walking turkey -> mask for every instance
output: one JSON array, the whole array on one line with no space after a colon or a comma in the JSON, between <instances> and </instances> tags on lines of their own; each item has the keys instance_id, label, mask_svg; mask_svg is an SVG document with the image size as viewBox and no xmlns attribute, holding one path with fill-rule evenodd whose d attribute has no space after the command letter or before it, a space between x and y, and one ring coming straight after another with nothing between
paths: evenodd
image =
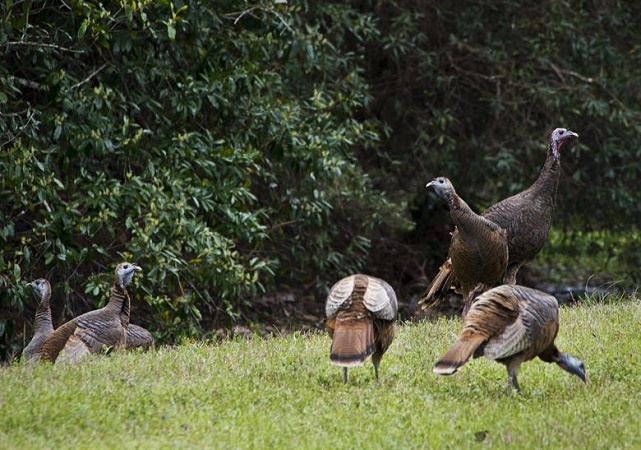
<instances>
[{"instance_id":1,"label":"walking turkey","mask_svg":"<svg viewBox=\"0 0 641 450\"><path fill-rule=\"evenodd\" d=\"M506 365L508 373L508 389L513 388L520 392L517 376L521 364L538 356L542 360L549 363L555 363L564 370L577 376L586 383L586 370L583 362L576 357L560 351L554 344L559 328L559 308L556 298L541 291L517 285L501 285L480 295L472 305L463 322L463 329L456 340L436 364L433 370L436 374L449 375L454 373L467 362L472 354L475 358L483 356Z\"/></svg>"},{"instance_id":2,"label":"walking turkey","mask_svg":"<svg viewBox=\"0 0 641 450\"><path fill-rule=\"evenodd\" d=\"M326 326L332 339L330 358L332 364L343 367L343 382L347 383L347 371L349 367L360 365L371 355L377 380L380 361L392 342L395 334L395 324L398 308L396 295L392 287L382 279L362 274L355 274L344 278L335 283L328 295L326 302Z\"/></svg>"},{"instance_id":3,"label":"walking turkey","mask_svg":"<svg viewBox=\"0 0 641 450\"><path fill-rule=\"evenodd\" d=\"M116 269L110 300L105 307L80 315L57 328L44 343L42 354L43 359L53 362L64 362L75 363L88 353L98 353L112 349L120 349L126 345L126 331L129 324L130 300L126 287L132 280L136 271L142 271L140 267L131 263L125 262L118 265Z\"/></svg>"},{"instance_id":4,"label":"walking turkey","mask_svg":"<svg viewBox=\"0 0 641 450\"><path fill-rule=\"evenodd\" d=\"M448 262L450 272L458 281L458 293L462 294L465 301L463 316L467 313L472 301L477 294L499 284L504 276L508 261L508 253L507 234L505 230L495 223L475 213L457 194L450 180L440 176L428 183L426 187L433 187L439 196L445 199L449 207L452 220L456 226L450 242Z\"/></svg>"},{"instance_id":5,"label":"walking turkey","mask_svg":"<svg viewBox=\"0 0 641 450\"><path fill-rule=\"evenodd\" d=\"M23 351L23 357L25 362L32 363L39 361L41 357L41 352L45 341L54 331L50 306L51 288L49 281L45 279L38 279L27 284L29 287L33 288L38 297L38 304L35 315L34 324L34 331L32 339Z\"/></svg>"},{"instance_id":6,"label":"walking turkey","mask_svg":"<svg viewBox=\"0 0 641 450\"><path fill-rule=\"evenodd\" d=\"M503 284L516 284L516 274L523 265L534 259L547 241L555 204L561 170L561 150L578 137L578 133L562 128L556 128L550 135L546 160L535 182L528 188L491 206L481 215L507 231L509 258ZM418 301L424 309L428 309L444 299L451 286L457 286L456 276L452 272L451 262L449 258L439 267L439 271Z\"/></svg>"}]
</instances>

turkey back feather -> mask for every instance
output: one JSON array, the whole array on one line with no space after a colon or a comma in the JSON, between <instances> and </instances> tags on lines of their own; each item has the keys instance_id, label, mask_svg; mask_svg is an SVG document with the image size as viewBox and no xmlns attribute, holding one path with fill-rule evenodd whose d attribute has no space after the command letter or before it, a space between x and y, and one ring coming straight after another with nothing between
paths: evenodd
<instances>
[{"instance_id":1,"label":"turkey back feather","mask_svg":"<svg viewBox=\"0 0 641 450\"><path fill-rule=\"evenodd\" d=\"M153 336L148 330L141 326L130 323L127 328L126 347L127 349L131 349L140 348L146 350L154 347L155 343L155 340Z\"/></svg>"}]
</instances>

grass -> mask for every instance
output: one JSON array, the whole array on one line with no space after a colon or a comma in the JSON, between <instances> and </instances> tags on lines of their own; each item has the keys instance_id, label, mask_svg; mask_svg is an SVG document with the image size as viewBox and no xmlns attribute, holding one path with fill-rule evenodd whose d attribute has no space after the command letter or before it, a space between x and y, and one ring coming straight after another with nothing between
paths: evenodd
<instances>
[{"instance_id":1,"label":"grass","mask_svg":"<svg viewBox=\"0 0 641 450\"><path fill-rule=\"evenodd\" d=\"M341 369L328 364L329 337L323 333L295 334L282 338L238 340L217 344L194 343L143 353L126 353L90 358L75 366L36 365L32 367L16 364L0 370L0 448L226 448L592 448L641 448L638 420L641 409L641 304L637 299L562 308L558 347L583 359L590 375L588 384L554 366L535 360L523 365L519 379L524 393L518 395L505 392L507 377L504 366L484 359L472 360L452 377L433 376L431 369L440 354L449 346L460 328L460 320L403 324L381 365L381 379L375 381L371 363L350 370L348 383L343 385Z\"/></svg>"}]
</instances>

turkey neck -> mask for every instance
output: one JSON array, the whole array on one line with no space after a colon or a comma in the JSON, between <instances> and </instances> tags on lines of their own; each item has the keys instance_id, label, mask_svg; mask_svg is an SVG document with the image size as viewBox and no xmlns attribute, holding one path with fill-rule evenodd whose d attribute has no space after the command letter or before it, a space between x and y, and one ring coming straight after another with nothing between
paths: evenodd
<instances>
[{"instance_id":1,"label":"turkey neck","mask_svg":"<svg viewBox=\"0 0 641 450\"><path fill-rule=\"evenodd\" d=\"M463 200L454 192L447 192L445 195L450 211L452 219L459 229L463 229L468 230L472 222L483 222L480 216L475 213L464 200Z\"/></svg>"},{"instance_id":2,"label":"turkey neck","mask_svg":"<svg viewBox=\"0 0 641 450\"><path fill-rule=\"evenodd\" d=\"M443 195L449 207L450 211L463 210L463 211L468 210L472 211L467 204L457 195L455 191L449 191L449 190L445 192L444 191Z\"/></svg>"},{"instance_id":3,"label":"turkey neck","mask_svg":"<svg viewBox=\"0 0 641 450\"><path fill-rule=\"evenodd\" d=\"M42 299L38 306L35 314L34 325L34 330L42 331L53 332L54 328L53 328L51 316L50 301L51 293L47 292Z\"/></svg>"},{"instance_id":4,"label":"turkey neck","mask_svg":"<svg viewBox=\"0 0 641 450\"><path fill-rule=\"evenodd\" d=\"M105 308L116 312L120 317L123 327L127 327L129 323L130 309L130 298L125 288L118 285L118 283L114 283L111 297Z\"/></svg>"},{"instance_id":5,"label":"turkey neck","mask_svg":"<svg viewBox=\"0 0 641 450\"><path fill-rule=\"evenodd\" d=\"M560 159L554 156L556 149L552 147L556 144L551 142L547 158L536 181L534 183L529 190L535 192L538 196L551 198L550 206L553 207L555 203L556 197L560 176Z\"/></svg>"}]
</instances>

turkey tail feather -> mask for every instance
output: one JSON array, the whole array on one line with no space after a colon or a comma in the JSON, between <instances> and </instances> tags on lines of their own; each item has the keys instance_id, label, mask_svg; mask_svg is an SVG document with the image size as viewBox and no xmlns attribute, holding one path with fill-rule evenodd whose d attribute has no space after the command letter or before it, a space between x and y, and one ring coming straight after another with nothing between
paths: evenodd
<instances>
[{"instance_id":1,"label":"turkey tail feather","mask_svg":"<svg viewBox=\"0 0 641 450\"><path fill-rule=\"evenodd\" d=\"M344 367L349 367L362 364L375 350L374 328L371 320L356 319L344 321L338 320L334 329L331 347L330 359L332 364Z\"/></svg>"},{"instance_id":2,"label":"turkey tail feather","mask_svg":"<svg viewBox=\"0 0 641 450\"><path fill-rule=\"evenodd\" d=\"M421 297L418 302L422 307L423 310L427 310L437 305L440 301L444 299L448 292L452 283L454 276L449 258L439 269L439 271L430 284L423 295Z\"/></svg>"},{"instance_id":3,"label":"turkey tail feather","mask_svg":"<svg viewBox=\"0 0 641 450\"><path fill-rule=\"evenodd\" d=\"M453 343L443 356L437 361L433 370L434 374L446 375L450 375L454 373L468 361L470 357L483 342L485 338L479 335L473 336L461 336L457 341Z\"/></svg>"}]
</instances>

